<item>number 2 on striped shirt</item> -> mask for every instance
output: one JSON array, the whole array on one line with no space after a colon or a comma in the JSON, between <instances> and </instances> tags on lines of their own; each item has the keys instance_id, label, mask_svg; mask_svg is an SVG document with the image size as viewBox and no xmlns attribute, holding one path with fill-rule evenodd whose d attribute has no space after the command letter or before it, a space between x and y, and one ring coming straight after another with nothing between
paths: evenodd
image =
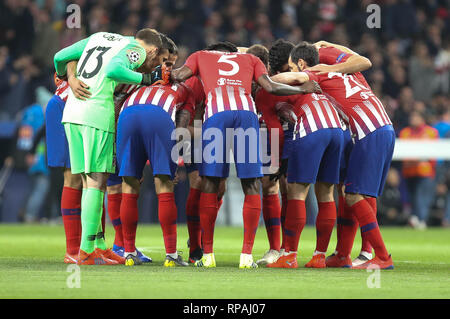
<instances>
[{"instance_id":1,"label":"number 2 on striped shirt","mask_svg":"<svg viewBox=\"0 0 450 319\"><path fill-rule=\"evenodd\" d=\"M369 90L369 88L367 88L361 84L355 79L353 75L339 73L331 72L328 75L329 78L333 78L335 76L342 78L343 80L346 91L346 98L348 98L358 92L362 90ZM352 81L355 85L356 86L351 87L350 81Z\"/></svg>"}]
</instances>

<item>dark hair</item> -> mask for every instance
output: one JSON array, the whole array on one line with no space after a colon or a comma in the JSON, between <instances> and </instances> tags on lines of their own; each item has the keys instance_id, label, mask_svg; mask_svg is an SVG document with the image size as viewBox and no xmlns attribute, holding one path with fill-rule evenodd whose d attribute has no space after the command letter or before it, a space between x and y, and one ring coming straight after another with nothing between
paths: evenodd
<instances>
[{"instance_id":1,"label":"dark hair","mask_svg":"<svg viewBox=\"0 0 450 319\"><path fill-rule=\"evenodd\" d=\"M251 54L259 58L266 67L268 66L269 54L269 53L268 49L264 46L259 44L254 44L256 45L253 45L249 48L248 49L246 53Z\"/></svg>"},{"instance_id":2,"label":"dark hair","mask_svg":"<svg viewBox=\"0 0 450 319\"><path fill-rule=\"evenodd\" d=\"M215 51L234 52L238 52L237 46L232 43L227 41L224 42L219 42L212 44L205 48L205 50L210 51Z\"/></svg>"},{"instance_id":3,"label":"dark hair","mask_svg":"<svg viewBox=\"0 0 450 319\"><path fill-rule=\"evenodd\" d=\"M307 43L309 42L303 41L305 42L302 42L296 46L294 48L291 52L291 60L295 63L297 63L299 59L303 59L306 63L308 67L314 66L315 65L319 63L319 55L318 51L313 44Z\"/></svg>"},{"instance_id":4,"label":"dark hair","mask_svg":"<svg viewBox=\"0 0 450 319\"><path fill-rule=\"evenodd\" d=\"M270 68L273 73L280 72L283 66L288 63L289 56L291 51L294 47L292 43L283 39L277 39L272 46L269 51L269 64Z\"/></svg>"},{"instance_id":5,"label":"dark hair","mask_svg":"<svg viewBox=\"0 0 450 319\"><path fill-rule=\"evenodd\" d=\"M159 49L161 49L162 45L162 40L160 35L159 32L153 29L148 28L144 28L144 29L139 30L136 34L135 38L138 39L143 40L146 44L155 46Z\"/></svg>"},{"instance_id":6,"label":"dark hair","mask_svg":"<svg viewBox=\"0 0 450 319\"><path fill-rule=\"evenodd\" d=\"M162 33L160 33L161 38L162 42L162 49L164 50L168 50L170 55L178 55L178 49L176 45L172 39L171 39L166 35Z\"/></svg>"}]
</instances>

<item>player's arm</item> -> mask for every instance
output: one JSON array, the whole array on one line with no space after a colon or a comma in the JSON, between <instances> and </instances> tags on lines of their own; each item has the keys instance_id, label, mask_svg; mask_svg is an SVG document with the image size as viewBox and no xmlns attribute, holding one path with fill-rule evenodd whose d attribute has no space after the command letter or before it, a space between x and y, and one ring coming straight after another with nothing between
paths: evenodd
<instances>
[{"instance_id":1,"label":"player's arm","mask_svg":"<svg viewBox=\"0 0 450 319\"><path fill-rule=\"evenodd\" d=\"M57 52L54 57L54 62L56 73L59 78L64 78L67 74L67 65L69 61L79 60L90 38L86 38L75 43L70 46L63 49Z\"/></svg>"},{"instance_id":2,"label":"player's arm","mask_svg":"<svg viewBox=\"0 0 450 319\"><path fill-rule=\"evenodd\" d=\"M270 77L272 81L279 82L285 84L291 85L302 84L308 82L310 79L309 75L305 72L284 72L277 74Z\"/></svg>"},{"instance_id":3,"label":"player's arm","mask_svg":"<svg viewBox=\"0 0 450 319\"><path fill-rule=\"evenodd\" d=\"M91 93L88 91L89 87L88 85L87 85L76 77L77 67L77 61L70 61L67 65L67 73L68 83L75 97L81 100L85 100L90 97Z\"/></svg>"},{"instance_id":4,"label":"player's arm","mask_svg":"<svg viewBox=\"0 0 450 319\"><path fill-rule=\"evenodd\" d=\"M185 64L181 67L177 69L172 71L171 75L171 79L174 81L178 82L182 82L194 75L197 75L199 72L199 56L201 53L201 51L197 51L190 55L186 60Z\"/></svg>"},{"instance_id":5,"label":"player's arm","mask_svg":"<svg viewBox=\"0 0 450 319\"><path fill-rule=\"evenodd\" d=\"M106 68L105 73L107 77L119 83L142 85L151 85L151 74L144 74L134 71L143 64L146 58L146 53L145 49L140 46L127 46L114 56Z\"/></svg>"},{"instance_id":6,"label":"player's arm","mask_svg":"<svg viewBox=\"0 0 450 319\"><path fill-rule=\"evenodd\" d=\"M276 95L282 95L280 96L291 95L301 94L316 93L321 93L322 91L320 87L317 82L313 81L309 81L300 86L292 86L278 82L273 81L267 74L263 74L258 78L257 83L269 93Z\"/></svg>"},{"instance_id":7,"label":"player's arm","mask_svg":"<svg viewBox=\"0 0 450 319\"><path fill-rule=\"evenodd\" d=\"M184 65L183 66L179 68L172 71L171 73L171 77L172 81L178 82L182 82L194 75L192 71L188 66Z\"/></svg>"},{"instance_id":8,"label":"player's arm","mask_svg":"<svg viewBox=\"0 0 450 319\"><path fill-rule=\"evenodd\" d=\"M323 41L318 41L320 42L315 43L316 48L325 47L332 47L340 51L345 55L346 53L349 57L343 62L339 63L335 63L331 65L325 64L319 64L312 67L308 68L309 71L317 71L318 75L331 72L344 73L350 74L364 71L372 67L372 63L368 58L364 57L344 46Z\"/></svg>"}]
</instances>

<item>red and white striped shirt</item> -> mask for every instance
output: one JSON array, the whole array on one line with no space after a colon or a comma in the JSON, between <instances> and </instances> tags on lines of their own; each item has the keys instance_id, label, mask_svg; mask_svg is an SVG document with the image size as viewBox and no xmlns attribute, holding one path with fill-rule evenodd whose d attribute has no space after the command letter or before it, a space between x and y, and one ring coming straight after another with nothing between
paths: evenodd
<instances>
[{"instance_id":1,"label":"red and white striped shirt","mask_svg":"<svg viewBox=\"0 0 450 319\"><path fill-rule=\"evenodd\" d=\"M140 85L130 84L123 84L123 83L116 86L113 97L114 102L115 118L115 123L117 123L118 119L122 106L124 102L129 96L132 93L140 87Z\"/></svg>"},{"instance_id":2,"label":"red and white striped shirt","mask_svg":"<svg viewBox=\"0 0 450 319\"><path fill-rule=\"evenodd\" d=\"M65 102L67 101L68 95L70 89L69 85L67 81L61 81L60 85L57 88L54 94L58 96Z\"/></svg>"},{"instance_id":3,"label":"red and white striped shirt","mask_svg":"<svg viewBox=\"0 0 450 319\"><path fill-rule=\"evenodd\" d=\"M169 114L175 123L175 115L177 110L181 109L185 109L193 113L194 107L194 98L192 92L189 87L188 87L182 83L181 84L167 85L157 85L142 87L134 91L124 102L121 111L128 107L138 105L149 105L149 104L161 107Z\"/></svg>"},{"instance_id":4,"label":"red and white striped shirt","mask_svg":"<svg viewBox=\"0 0 450 319\"><path fill-rule=\"evenodd\" d=\"M381 127L392 124L380 100L374 94L369 87L366 87L357 76L350 74L344 74L332 72L316 76L323 91L330 99L336 107L344 121L348 123L352 134L358 141L370 133Z\"/></svg>"},{"instance_id":5,"label":"red and white striped shirt","mask_svg":"<svg viewBox=\"0 0 450 319\"><path fill-rule=\"evenodd\" d=\"M302 138L320 129L333 128L338 128L342 129L340 118L338 113L331 102L322 94L313 94L300 95L297 99L295 106L295 110L298 120L294 129L294 139Z\"/></svg>"},{"instance_id":6,"label":"red and white striped shirt","mask_svg":"<svg viewBox=\"0 0 450 319\"><path fill-rule=\"evenodd\" d=\"M250 111L256 114L256 109L255 104L251 96L251 89L252 81L256 81L262 74L267 74L267 70L261 60L254 55L234 52L204 51L199 51L192 54L187 60L185 65L191 69L193 75L199 75L202 81L206 98L206 103L204 119L205 120L217 113L230 110L245 110Z\"/></svg>"}]
</instances>

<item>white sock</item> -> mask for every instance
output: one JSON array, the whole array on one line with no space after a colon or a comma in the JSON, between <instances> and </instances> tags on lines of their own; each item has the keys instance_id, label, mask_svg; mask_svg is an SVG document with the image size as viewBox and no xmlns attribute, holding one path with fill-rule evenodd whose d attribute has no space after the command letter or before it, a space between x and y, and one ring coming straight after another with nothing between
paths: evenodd
<instances>
[{"instance_id":1,"label":"white sock","mask_svg":"<svg viewBox=\"0 0 450 319\"><path fill-rule=\"evenodd\" d=\"M172 258L175 259L179 258L178 257L178 255L176 251L175 253L167 254L165 255L170 257Z\"/></svg>"},{"instance_id":2,"label":"white sock","mask_svg":"<svg viewBox=\"0 0 450 319\"><path fill-rule=\"evenodd\" d=\"M137 252L136 250L133 252L124 252L124 258L127 258L128 255L131 255L136 257L137 256Z\"/></svg>"},{"instance_id":3,"label":"white sock","mask_svg":"<svg viewBox=\"0 0 450 319\"><path fill-rule=\"evenodd\" d=\"M364 256L370 260L371 258L372 260L372 254L368 252L364 251L360 251L362 252L360 254Z\"/></svg>"},{"instance_id":4,"label":"white sock","mask_svg":"<svg viewBox=\"0 0 450 319\"><path fill-rule=\"evenodd\" d=\"M316 250L315 252L314 250L313 256L320 255L324 255L327 253L325 252L321 252Z\"/></svg>"}]
</instances>

